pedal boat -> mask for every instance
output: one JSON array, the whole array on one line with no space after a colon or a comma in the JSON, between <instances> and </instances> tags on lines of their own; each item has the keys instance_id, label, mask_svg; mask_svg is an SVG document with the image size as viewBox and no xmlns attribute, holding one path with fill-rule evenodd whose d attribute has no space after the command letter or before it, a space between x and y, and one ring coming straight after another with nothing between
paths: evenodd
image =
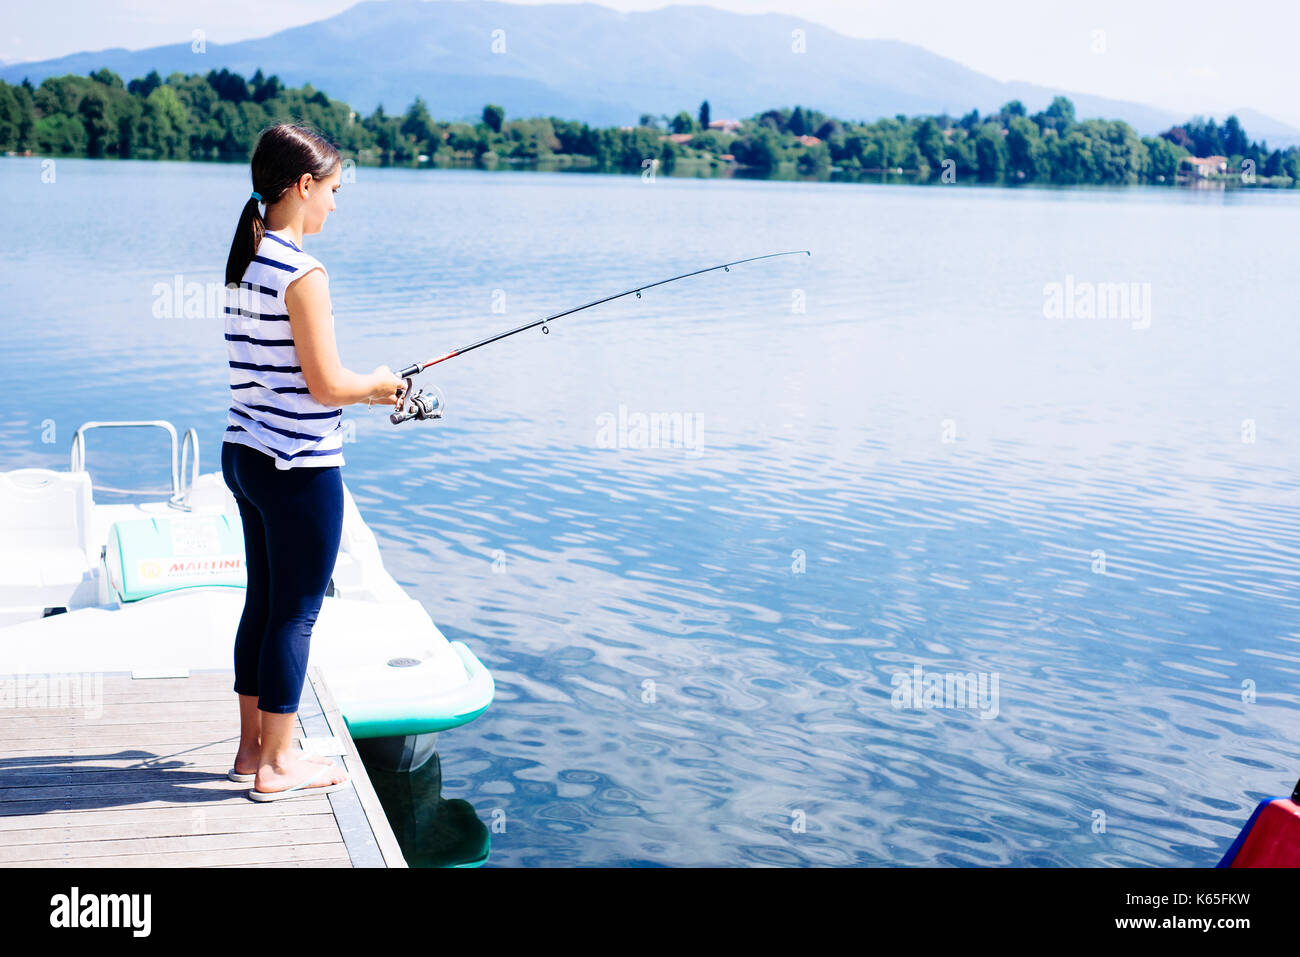
<instances>
[{"instance_id":1,"label":"pedal boat","mask_svg":"<svg viewBox=\"0 0 1300 957\"><path fill-rule=\"evenodd\" d=\"M69 471L27 467L0 474L0 674L21 675L127 672L142 678L186 675L189 671L233 669L233 642L245 598L244 542L237 506L220 472L200 473L197 432L190 428L178 448L177 433L168 421L86 422L73 436ZM448 641L419 602L406 594L385 568L373 533L364 521L345 482L342 538L334 570L311 640L309 667L318 667L366 763L390 772L420 768L434 753L435 734L470 722L486 710L494 697L493 677L465 643ZM168 433L171 443L171 495L126 505L95 503L93 491L129 492L93 484L86 468L86 436L97 429L156 428Z\"/></svg>"}]
</instances>

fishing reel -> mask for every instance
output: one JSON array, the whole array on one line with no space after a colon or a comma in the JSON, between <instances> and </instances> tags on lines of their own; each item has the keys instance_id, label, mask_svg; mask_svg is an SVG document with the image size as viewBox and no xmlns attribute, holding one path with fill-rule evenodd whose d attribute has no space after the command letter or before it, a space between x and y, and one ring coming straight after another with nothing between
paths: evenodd
<instances>
[{"instance_id":1,"label":"fishing reel","mask_svg":"<svg viewBox=\"0 0 1300 957\"><path fill-rule=\"evenodd\" d=\"M420 420L439 419L443 417L445 404L442 394L435 386L429 394L413 387L412 376L404 377L405 387L400 391L396 409L390 416L390 420L394 425L412 419Z\"/></svg>"}]
</instances>

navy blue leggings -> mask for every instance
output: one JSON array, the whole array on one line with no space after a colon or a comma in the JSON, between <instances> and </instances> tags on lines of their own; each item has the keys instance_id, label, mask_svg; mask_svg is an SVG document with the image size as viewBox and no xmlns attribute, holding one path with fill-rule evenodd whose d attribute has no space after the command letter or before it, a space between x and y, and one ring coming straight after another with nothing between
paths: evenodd
<instances>
[{"instance_id":1,"label":"navy blue leggings","mask_svg":"<svg viewBox=\"0 0 1300 957\"><path fill-rule=\"evenodd\" d=\"M234 646L234 691L241 695L257 695L259 711L283 714L297 712L305 678L311 634L336 562L341 535L344 500L340 466L298 467L279 471L270 455L241 444L223 442L222 474L238 505L243 525L247 572L246 599Z\"/></svg>"}]
</instances>

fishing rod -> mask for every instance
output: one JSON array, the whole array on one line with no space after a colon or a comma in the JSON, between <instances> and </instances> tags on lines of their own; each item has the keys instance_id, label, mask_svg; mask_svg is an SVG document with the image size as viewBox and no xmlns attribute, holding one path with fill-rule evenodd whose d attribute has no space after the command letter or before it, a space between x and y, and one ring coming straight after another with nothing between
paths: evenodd
<instances>
[{"instance_id":1,"label":"fishing rod","mask_svg":"<svg viewBox=\"0 0 1300 957\"><path fill-rule=\"evenodd\" d=\"M395 374L404 380L405 386L397 391L398 399L397 408L389 417L394 425L410 419L424 420L442 417L444 405L441 396L413 389L413 377L429 367L524 331L540 326L544 334L549 333L548 323L556 319L633 294L640 300L643 291L657 286L720 269L729 273L731 266L766 259L799 254L811 255L810 250L796 250L748 258L692 271L666 279L634 287L618 293L593 300L582 305L558 312L483 339L425 362L412 364Z\"/></svg>"}]
</instances>

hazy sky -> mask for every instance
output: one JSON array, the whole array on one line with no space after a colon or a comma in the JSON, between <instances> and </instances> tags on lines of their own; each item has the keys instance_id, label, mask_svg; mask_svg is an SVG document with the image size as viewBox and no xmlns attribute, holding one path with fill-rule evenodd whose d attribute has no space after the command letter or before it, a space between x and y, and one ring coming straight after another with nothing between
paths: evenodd
<instances>
[{"instance_id":1,"label":"hazy sky","mask_svg":"<svg viewBox=\"0 0 1300 957\"><path fill-rule=\"evenodd\" d=\"M1253 108L1300 127L1296 38L1300 33L1300 4L1287 2L1260 8L1205 0L993 0L713 0L708 5L741 13L783 12L813 20L850 36L904 39L1002 80L1021 80L1161 106L1183 113ZM325 18L353 5L353 0L192 0L179 4L155 0L54 0L39 4L9 3L0 32L0 60L28 60L117 46L134 49L189 40L192 29L203 28L209 40L218 43L263 36L284 28ZM661 0L601 0L602 5L619 10L651 10L667 5ZM517 0L537 4L553 0Z\"/></svg>"}]
</instances>

